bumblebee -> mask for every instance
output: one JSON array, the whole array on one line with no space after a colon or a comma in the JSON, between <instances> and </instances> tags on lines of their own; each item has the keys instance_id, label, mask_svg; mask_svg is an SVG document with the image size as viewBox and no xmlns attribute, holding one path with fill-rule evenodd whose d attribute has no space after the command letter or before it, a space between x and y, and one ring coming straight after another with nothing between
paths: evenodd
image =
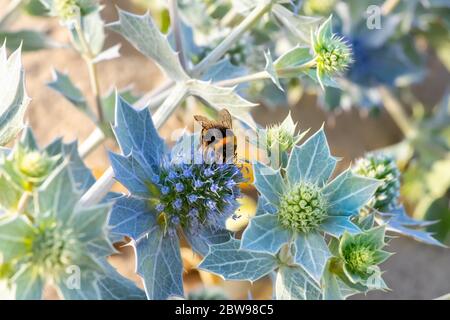
<instances>
[{"instance_id":1,"label":"bumblebee","mask_svg":"<svg viewBox=\"0 0 450 320\"><path fill-rule=\"evenodd\" d=\"M222 109L219 113L219 119L216 121L212 120L200 115L195 115L194 119L202 125L201 138L201 143L204 153L209 152L212 150L214 153L216 163L231 163L236 162L237 156L237 139L232 129L232 117L228 110Z\"/></svg>"}]
</instances>

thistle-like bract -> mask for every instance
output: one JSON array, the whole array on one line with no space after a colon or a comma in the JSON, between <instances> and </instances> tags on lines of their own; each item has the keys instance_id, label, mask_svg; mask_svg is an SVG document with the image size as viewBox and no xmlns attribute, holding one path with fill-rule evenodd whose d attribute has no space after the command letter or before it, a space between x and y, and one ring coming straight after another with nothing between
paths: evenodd
<instances>
[{"instance_id":1,"label":"thistle-like bract","mask_svg":"<svg viewBox=\"0 0 450 320\"><path fill-rule=\"evenodd\" d=\"M107 232L107 222L110 209L109 205L105 204L90 208L79 208L77 203L81 196L67 167L65 166L56 170L49 179L37 191L37 200L31 220L22 215L17 215L7 219L3 219L0 224L0 252L4 263L9 265L8 280L15 289L17 299L41 299L45 285L52 285L57 288L61 296L67 299L100 299L100 290L97 281L104 276L102 262L105 258L113 252L113 248L108 239ZM54 192L61 189L67 192Z\"/></svg>"},{"instance_id":2,"label":"thistle-like bract","mask_svg":"<svg viewBox=\"0 0 450 320\"><path fill-rule=\"evenodd\" d=\"M352 50L342 37L338 36L332 32L332 16L330 16L320 27L316 32L312 34L312 45L314 52L316 61L317 77L322 87L323 87L323 78L326 76L334 76L342 74L342 72L346 70L352 62Z\"/></svg>"},{"instance_id":3,"label":"thistle-like bract","mask_svg":"<svg viewBox=\"0 0 450 320\"><path fill-rule=\"evenodd\" d=\"M202 153L197 145L192 145L193 137L186 137L178 142L170 152L158 134L148 110L137 111L118 96L116 108L116 123L114 129L119 144L124 155L112 154L110 156L116 179L130 191L130 196L120 198L113 207L110 224L114 233L131 237L136 242L138 273L143 277L148 297L152 299L165 299L172 295L183 296L181 275L182 269L179 247L178 233L182 232L195 251L203 255L207 253L211 242L228 240L229 235L225 228L225 222L238 206L237 200L240 196L239 183L243 181L242 175L238 167L232 163L217 164L201 160ZM157 259L160 264L154 264L152 259ZM165 273L169 273L173 277L167 277ZM159 260L154 257L165 256ZM153 272L154 268L158 268L158 272Z\"/></svg>"},{"instance_id":4,"label":"thistle-like bract","mask_svg":"<svg viewBox=\"0 0 450 320\"><path fill-rule=\"evenodd\" d=\"M400 184L400 172L393 158L387 155L379 154L369 154L358 160L353 168L354 172L360 175L380 180L382 183L377 189L373 198L368 205L380 211L385 212L394 209L399 206Z\"/></svg>"},{"instance_id":5,"label":"thistle-like bract","mask_svg":"<svg viewBox=\"0 0 450 320\"><path fill-rule=\"evenodd\" d=\"M381 287L378 289L383 289L385 285L381 280L381 275L377 266L390 257L391 253L381 250L386 244L384 239L385 235L385 226L380 226L358 234L353 235L347 232L344 233L339 242L339 258L342 263L342 267L345 275L351 283L357 283L374 288L377 283Z\"/></svg>"},{"instance_id":6,"label":"thistle-like bract","mask_svg":"<svg viewBox=\"0 0 450 320\"><path fill-rule=\"evenodd\" d=\"M304 269L309 276L319 282L330 254L324 238L324 233L337 237L341 236L346 230L354 234L361 230L349 220L371 198L379 183L377 180L354 175L349 169L333 180L329 181L338 159L331 156L323 128L301 145L293 148L286 167L278 170L274 170L260 163L254 164L255 185L260 194L257 216L253 218L242 236L241 248L246 250L277 255L284 244L293 243L296 251L292 260Z\"/></svg>"}]
</instances>

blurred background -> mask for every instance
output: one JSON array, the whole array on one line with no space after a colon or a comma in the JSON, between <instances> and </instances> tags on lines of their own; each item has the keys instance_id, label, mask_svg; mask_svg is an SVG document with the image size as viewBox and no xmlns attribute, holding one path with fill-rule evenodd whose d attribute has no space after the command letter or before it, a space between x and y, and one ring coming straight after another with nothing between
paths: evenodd
<instances>
[{"instance_id":1,"label":"blurred background","mask_svg":"<svg viewBox=\"0 0 450 320\"><path fill-rule=\"evenodd\" d=\"M354 31L344 31L354 48L356 65L346 76L344 95L331 90L323 94L307 83L286 83L293 93L288 97L279 97L270 86L248 90L249 100L261 103L253 112L255 120L262 125L280 123L290 111L302 130L310 128L313 133L324 123L333 154L343 158L340 164L341 170L366 152L392 146L404 173L402 195L409 212L416 217L442 221L431 229L445 244L450 244L450 210L449 206L450 166L450 152L446 148L436 154L426 148L442 140L448 148L450 138L450 107L445 100L450 78L449 1L386 1L395 8L388 8L397 22L390 30L382 29L385 38L383 44L369 50L362 43L363 34L358 34L358 23L353 24ZM0 42L7 33L27 29L42 32L48 39L47 45L25 52L23 56L28 94L32 99L27 116L28 122L35 132L40 144L44 145L61 136L68 142L77 139L81 141L87 138L95 127L88 118L45 84L52 80L52 69L68 73L73 81L92 102L94 98L90 93L88 73L79 54L67 45L70 41L68 31L54 18L36 16L37 9L30 4L0 29ZM450 292L450 253L448 249L429 246L404 237L392 239L388 250L397 253L384 264L385 280L392 291L370 293L366 296L354 296L357 299L433 299ZM156 66L118 35L107 31L106 48L121 42L120 58L99 64L100 90L104 95L115 88L131 88L134 94L141 95L164 83L164 76ZM204 286L217 288L218 292L230 298L246 299L250 290L254 299L270 298L271 292L269 282L264 279L253 284L234 282L225 283L216 277L194 269L200 260L186 247L183 252L186 290L194 293ZM386 103L401 104L406 115L419 126L434 117L438 105L448 110L449 117L439 130L431 130L430 136L411 144L408 156L403 157L404 133L386 110ZM142 14L150 9L163 31L168 30L170 22L163 1L151 0L115 0L101 2L105 7L100 14L107 23L117 20L116 6L128 11ZM356 1L294 1L302 14L327 16L331 13L339 15L339 3L343 2L352 9L360 4ZM106 149L116 149L114 141L108 141L87 157L86 162L98 178L109 165ZM134 273L134 260L132 248L126 246L119 248L123 253L110 259L121 273L139 282ZM226 10L226 1L183 1L187 21L195 15L187 10L201 3L210 17L224 18L220 10ZM180 108L161 129L161 135L168 137L175 128L192 127L192 115ZM373 90L378 86L387 86L396 90L398 100L392 101ZM0 0L0 16L12 1ZM243 210L254 211L254 203L249 198ZM338 29L345 30L345 19L338 21ZM255 46L256 55L262 55L263 50ZM399 19L404 24L408 17L410 26L399 25ZM47 298L55 298L54 292L48 291ZM395 61L401 54L407 57L401 61ZM404 44L400 49L393 45ZM427 8L423 2L431 3ZM246 59L253 59L250 53Z\"/></svg>"}]
</instances>

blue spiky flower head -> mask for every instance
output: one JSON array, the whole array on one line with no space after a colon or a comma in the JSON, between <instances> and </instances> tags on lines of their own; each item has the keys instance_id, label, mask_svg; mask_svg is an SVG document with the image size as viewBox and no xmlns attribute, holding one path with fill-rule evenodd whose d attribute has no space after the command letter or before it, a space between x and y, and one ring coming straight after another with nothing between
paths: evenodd
<instances>
[{"instance_id":1,"label":"blue spiky flower head","mask_svg":"<svg viewBox=\"0 0 450 320\"><path fill-rule=\"evenodd\" d=\"M277 255L283 247L292 243L295 250L294 260L296 264L300 265L309 275L319 283L330 253L324 238L324 233L337 238L347 231L355 234L361 230L349 219L359 213L359 209L369 201L379 184L377 180L356 175L349 169L338 176L333 180L329 181L338 160L331 155L323 129L322 128L301 145L294 147L289 156L287 167L275 170L260 163L254 164L255 185L260 195L257 216L253 218L242 236L241 249Z\"/></svg>"},{"instance_id":2,"label":"blue spiky flower head","mask_svg":"<svg viewBox=\"0 0 450 320\"><path fill-rule=\"evenodd\" d=\"M138 272L144 279L147 296L152 299L165 299L172 295L183 295L181 276L182 272L178 235L182 233L195 251L202 255L207 254L211 243L215 241L226 241L230 234L225 230L225 220L237 210L240 194L239 183L243 181L242 175L238 167L233 163L217 163L204 160L197 146L199 139L193 136L183 136L170 151L158 134L148 110L137 111L118 96L116 108L116 122L114 130L123 155L111 154L110 158L116 179L129 190L129 195L119 199L113 207L110 224L114 233L127 236L133 239L136 247ZM154 268L159 268L155 274L150 271ZM155 259L162 264L152 264ZM153 255L152 259L147 259L148 255ZM165 273L173 275L168 278ZM163 263L170 260L170 264Z\"/></svg>"}]
</instances>

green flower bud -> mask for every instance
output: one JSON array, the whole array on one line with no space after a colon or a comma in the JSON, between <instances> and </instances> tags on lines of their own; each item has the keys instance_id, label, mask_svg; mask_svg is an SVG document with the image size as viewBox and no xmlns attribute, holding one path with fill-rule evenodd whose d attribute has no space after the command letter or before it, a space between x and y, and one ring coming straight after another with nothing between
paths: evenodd
<instances>
[{"instance_id":1,"label":"green flower bud","mask_svg":"<svg viewBox=\"0 0 450 320\"><path fill-rule=\"evenodd\" d=\"M366 274L368 270L374 263L374 250L367 246L359 244L355 244L346 248L344 252L344 259L346 264L351 272L357 273Z\"/></svg>"},{"instance_id":2,"label":"green flower bud","mask_svg":"<svg viewBox=\"0 0 450 320\"><path fill-rule=\"evenodd\" d=\"M344 233L339 242L338 254L340 263L336 264L336 268L343 270L343 275L353 283L359 283L367 286L369 281L372 287L376 282L381 287L385 286L384 282L380 279L381 275L378 265L390 257L391 253L381 250L385 245L385 229L383 225L358 234L353 235L347 232ZM339 275L339 270L335 271Z\"/></svg>"},{"instance_id":3,"label":"green flower bud","mask_svg":"<svg viewBox=\"0 0 450 320\"><path fill-rule=\"evenodd\" d=\"M56 0L54 3L54 8L55 15L59 17L61 20L66 21L75 19L80 16L83 16L93 11L97 6L97 2L94 0Z\"/></svg>"},{"instance_id":4,"label":"green flower bud","mask_svg":"<svg viewBox=\"0 0 450 320\"><path fill-rule=\"evenodd\" d=\"M20 172L26 176L33 178L39 178L45 176L48 172L52 163L48 156L38 151L34 151L30 152L26 152L23 156L18 159L18 168Z\"/></svg>"},{"instance_id":5,"label":"green flower bud","mask_svg":"<svg viewBox=\"0 0 450 320\"><path fill-rule=\"evenodd\" d=\"M377 189L373 198L369 204L369 206L381 211L387 211L398 206L398 200L400 193L400 172L393 158L389 156L380 154L370 154L363 158L358 160L353 169L354 173L367 177L377 179L382 181L382 183Z\"/></svg>"},{"instance_id":6,"label":"green flower bud","mask_svg":"<svg viewBox=\"0 0 450 320\"><path fill-rule=\"evenodd\" d=\"M314 45L314 49L316 56L316 61L318 70L325 74L330 75L334 75L339 74L346 70L352 61L352 56L350 47L346 44L343 38L337 37L336 35L332 35L330 38L322 39L321 41L317 41Z\"/></svg>"},{"instance_id":7,"label":"green flower bud","mask_svg":"<svg viewBox=\"0 0 450 320\"><path fill-rule=\"evenodd\" d=\"M352 62L352 54L350 46L345 42L343 38L339 37L332 32L332 17L330 16L319 28L316 32L312 34L312 44L315 55L316 62L317 76L319 83L323 87L323 82L324 76L328 76L332 77L340 74L347 69Z\"/></svg>"},{"instance_id":8,"label":"green flower bud","mask_svg":"<svg viewBox=\"0 0 450 320\"><path fill-rule=\"evenodd\" d=\"M300 135L296 135L296 131L297 123L294 122L290 114L289 113L285 120L280 124L269 127L266 131L267 147L268 151L273 151L273 148L279 148L280 153L290 150L293 146L297 144L299 140L303 137L306 132Z\"/></svg>"},{"instance_id":9,"label":"green flower bud","mask_svg":"<svg viewBox=\"0 0 450 320\"><path fill-rule=\"evenodd\" d=\"M48 274L56 277L72 264L76 264L80 245L75 233L72 229L62 227L54 220L48 220L41 223L37 229L36 233L30 242L31 248L31 261L30 261L34 268L44 276Z\"/></svg>"},{"instance_id":10,"label":"green flower bud","mask_svg":"<svg viewBox=\"0 0 450 320\"><path fill-rule=\"evenodd\" d=\"M292 230L307 233L317 228L323 221L327 217L326 210L327 205L325 199L321 193L320 189L315 185L304 182L295 186L286 194L281 199L279 213L278 215L280 224L284 227Z\"/></svg>"}]
</instances>

